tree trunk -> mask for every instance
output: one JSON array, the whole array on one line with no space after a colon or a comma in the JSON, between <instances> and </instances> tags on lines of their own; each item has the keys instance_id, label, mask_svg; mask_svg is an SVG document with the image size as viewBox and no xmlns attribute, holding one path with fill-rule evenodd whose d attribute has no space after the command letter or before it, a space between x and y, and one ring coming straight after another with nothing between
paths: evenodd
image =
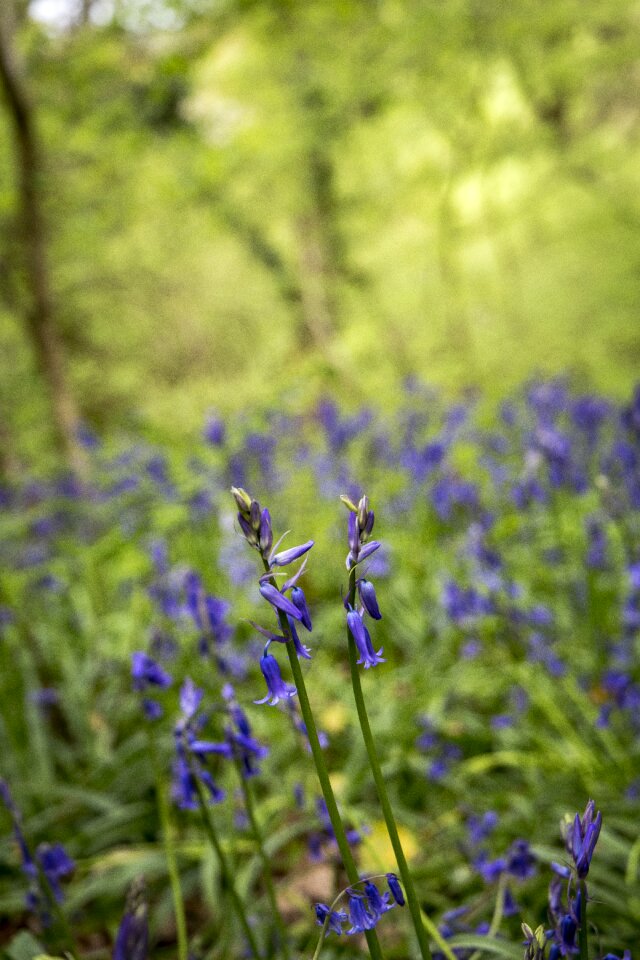
<instances>
[{"instance_id":1,"label":"tree trunk","mask_svg":"<svg viewBox=\"0 0 640 960\"><path fill-rule=\"evenodd\" d=\"M37 361L50 393L56 438L73 471L81 477L86 473L86 459L77 439L78 416L76 405L67 380L63 345L56 326L48 272L45 234L40 191L41 161L32 111L12 46L13 27L9 0L0 3L0 78L4 91L14 134L24 267L30 301L25 317L27 330L30 337Z\"/></svg>"}]
</instances>

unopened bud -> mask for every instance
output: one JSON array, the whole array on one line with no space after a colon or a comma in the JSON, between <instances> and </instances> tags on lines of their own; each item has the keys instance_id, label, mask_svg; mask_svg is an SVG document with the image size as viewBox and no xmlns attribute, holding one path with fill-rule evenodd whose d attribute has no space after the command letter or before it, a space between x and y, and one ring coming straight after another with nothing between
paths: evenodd
<instances>
[{"instance_id":1,"label":"unopened bud","mask_svg":"<svg viewBox=\"0 0 640 960\"><path fill-rule=\"evenodd\" d=\"M246 491L242 488L235 487L231 486L231 492L241 513L248 514L251 507L252 499Z\"/></svg>"},{"instance_id":2,"label":"unopened bud","mask_svg":"<svg viewBox=\"0 0 640 960\"><path fill-rule=\"evenodd\" d=\"M257 533L260 529L261 519L261 510L259 502L253 499L250 504L250 509L249 511L250 515L249 519L252 527Z\"/></svg>"}]
</instances>

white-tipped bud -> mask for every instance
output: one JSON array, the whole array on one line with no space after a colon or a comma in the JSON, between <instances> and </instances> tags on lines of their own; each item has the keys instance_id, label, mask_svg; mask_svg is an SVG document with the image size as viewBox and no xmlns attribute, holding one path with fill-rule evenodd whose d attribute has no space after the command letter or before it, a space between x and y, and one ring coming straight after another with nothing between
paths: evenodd
<instances>
[{"instance_id":1,"label":"white-tipped bud","mask_svg":"<svg viewBox=\"0 0 640 960\"><path fill-rule=\"evenodd\" d=\"M241 513L245 514L249 514L251 507L252 499L244 489L232 486L231 488L231 492Z\"/></svg>"}]
</instances>

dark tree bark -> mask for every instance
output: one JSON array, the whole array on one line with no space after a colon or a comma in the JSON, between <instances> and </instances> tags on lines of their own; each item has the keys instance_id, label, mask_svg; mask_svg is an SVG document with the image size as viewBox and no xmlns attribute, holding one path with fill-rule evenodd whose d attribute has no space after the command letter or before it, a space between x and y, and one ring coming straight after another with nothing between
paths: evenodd
<instances>
[{"instance_id":1,"label":"dark tree bark","mask_svg":"<svg viewBox=\"0 0 640 960\"><path fill-rule=\"evenodd\" d=\"M85 474L86 460L77 439L78 416L76 404L67 379L63 344L56 326L47 262L46 241L40 186L42 166L32 107L29 101L23 77L14 52L11 0L3 0L0 4L0 78L14 135L23 262L29 299L25 317L27 331L40 369L50 394L56 438L73 471L80 476Z\"/></svg>"}]
</instances>

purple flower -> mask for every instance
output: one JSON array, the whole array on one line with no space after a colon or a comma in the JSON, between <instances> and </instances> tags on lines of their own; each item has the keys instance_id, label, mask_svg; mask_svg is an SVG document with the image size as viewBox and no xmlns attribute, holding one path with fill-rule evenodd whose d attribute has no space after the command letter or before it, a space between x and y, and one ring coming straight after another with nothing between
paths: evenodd
<instances>
[{"instance_id":1,"label":"purple flower","mask_svg":"<svg viewBox=\"0 0 640 960\"><path fill-rule=\"evenodd\" d=\"M190 678L186 678L180 691L180 708L186 720L190 720L196 713L202 701L204 695L204 691L196 687L194 683Z\"/></svg>"},{"instance_id":2,"label":"purple flower","mask_svg":"<svg viewBox=\"0 0 640 960\"><path fill-rule=\"evenodd\" d=\"M584 879L588 874L593 853L600 833L602 822L602 816L600 812L596 813L594 800L589 800L582 818L576 814L571 828L567 831L566 840L567 849L573 859L578 877Z\"/></svg>"},{"instance_id":3,"label":"purple flower","mask_svg":"<svg viewBox=\"0 0 640 960\"><path fill-rule=\"evenodd\" d=\"M270 558L270 565L275 566L285 566L293 562L298 559L311 549L314 545L314 541L310 540L305 543L300 545L278 553Z\"/></svg>"},{"instance_id":4,"label":"purple flower","mask_svg":"<svg viewBox=\"0 0 640 960\"><path fill-rule=\"evenodd\" d=\"M205 424L203 432L204 439L213 446L222 446L225 439L225 426L223 420L215 414L210 414Z\"/></svg>"},{"instance_id":5,"label":"purple flower","mask_svg":"<svg viewBox=\"0 0 640 960\"><path fill-rule=\"evenodd\" d=\"M297 620L302 620L303 615L299 609L271 583L262 583L259 588L260 593L264 599L268 601L272 606Z\"/></svg>"},{"instance_id":6,"label":"purple flower","mask_svg":"<svg viewBox=\"0 0 640 960\"><path fill-rule=\"evenodd\" d=\"M300 641L295 622L291 617L287 617L289 628L296 652L299 658L312 659L310 650Z\"/></svg>"},{"instance_id":7,"label":"purple flower","mask_svg":"<svg viewBox=\"0 0 640 960\"><path fill-rule=\"evenodd\" d=\"M386 876L389 888L396 903L401 906L404 906L405 902L403 891L398 878L394 873L387 873Z\"/></svg>"},{"instance_id":8,"label":"purple flower","mask_svg":"<svg viewBox=\"0 0 640 960\"><path fill-rule=\"evenodd\" d=\"M117 933L113 954L113 960L147 960L149 935L147 913L148 912L145 893L144 882L140 878L132 884L127 897L126 908Z\"/></svg>"},{"instance_id":9,"label":"purple flower","mask_svg":"<svg viewBox=\"0 0 640 960\"><path fill-rule=\"evenodd\" d=\"M381 656L383 651L382 648L377 652L374 650L371 638L362 618L357 611L350 609L347 613L347 625L358 650L360 657L357 664L364 664L365 670L380 663L386 662Z\"/></svg>"},{"instance_id":10,"label":"purple flower","mask_svg":"<svg viewBox=\"0 0 640 960\"><path fill-rule=\"evenodd\" d=\"M60 903L65 898L59 881L72 873L75 868L75 862L68 856L61 843L42 843L37 847L36 857L50 885L56 900Z\"/></svg>"},{"instance_id":11,"label":"purple flower","mask_svg":"<svg viewBox=\"0 0 640 960\"><path fill-rule=\"evenodd\" d=\"M308 631L312 631L312 624L310 614L308 609L305 595L303 591L300 587L294 586L291 593L291 599L294 605L301 615L299 618Z\"/></svg>"},{"instance_id":12,"label":"purple flower","mask_svg":"<svg viewBox=\"0 0 640 960\"><path fill-rule=\"evenodd\" d=\"M171 676L164 671L149 655L141 651L135 651L132 656L132 674L134 689L139 692L145 690L147 686L154 685L163 688L170 686L172 682Z\"/></svg>"},{"instance_id":13,"label":"purple flower","mask_svg":"<svg viewBox=\"0 0 640 960\"><path fill-rule=\"evenodd\" d=\"M338 935L342 935L342 923L347 920L347 914L343 912L331 911L329 907L322 903L315 903L316 922L319 926L323 926L328 917L327 932L332 931Z\"/></svg>"},{"instance_id":14,"label":"purple flower","mask_svg":"<svg viewBox=\"0 0 640 960\"><path fill-rule=\"evenodd\" d=\"M369 615L374 619L378 620L382 619L378 604L374 586L371 582L363 578L357 581L360 598L363 605Z\"/></svg>"},{"instance_id":15,"label":"purple flower","mask_svg":"<svg viewBox=\"0 0 640 960\"><path fill-rule=\"evenodd\" d=\"M268 693L264 698L254 701L257 704L262 704L268 701L270 705L276 705L280 700L294 696L297 692L294 686L283 681L277 661L275 657L268 653L263 655L260 661L260 666L268 688Z\"/></svg>"},{"instance_id":16,"label":"purple flower","mask_svg":"<svg viewBox=\"0 0 640 960\"><path fill-rule=\"evenodd\" d=\"M521 839L514 841L507 854L507 870L510 874L518 879L524 880L532 876L536 873L536 859L531 850L529 844L526 840Z\"/></svg>"},{"instance_id":17,"label":"purple flower","mask_svg":"<svg viewBox=\"0 0 640 960\"><path fill-rule=\"evenodd\" d=\"M371 881L367 881L364 886L365 893L368 903L369 910L378 921L384 912L391 910L395 903L389 903L389 893L380 894L376 885Z\"/></svg>"},{"instance_id":18,"label":"purple flower","mask_svg":"<svg viewBox=\"0 0 640 960\"><path fill-rule=\"evenodd\" d=\"M364 897L360 894L350 890L349 905L349 920L352 924L351 928L346 932L350 935L360 933L373 928L376 924L376 919L368 910Z\"/></svg>"}]
</instances>

